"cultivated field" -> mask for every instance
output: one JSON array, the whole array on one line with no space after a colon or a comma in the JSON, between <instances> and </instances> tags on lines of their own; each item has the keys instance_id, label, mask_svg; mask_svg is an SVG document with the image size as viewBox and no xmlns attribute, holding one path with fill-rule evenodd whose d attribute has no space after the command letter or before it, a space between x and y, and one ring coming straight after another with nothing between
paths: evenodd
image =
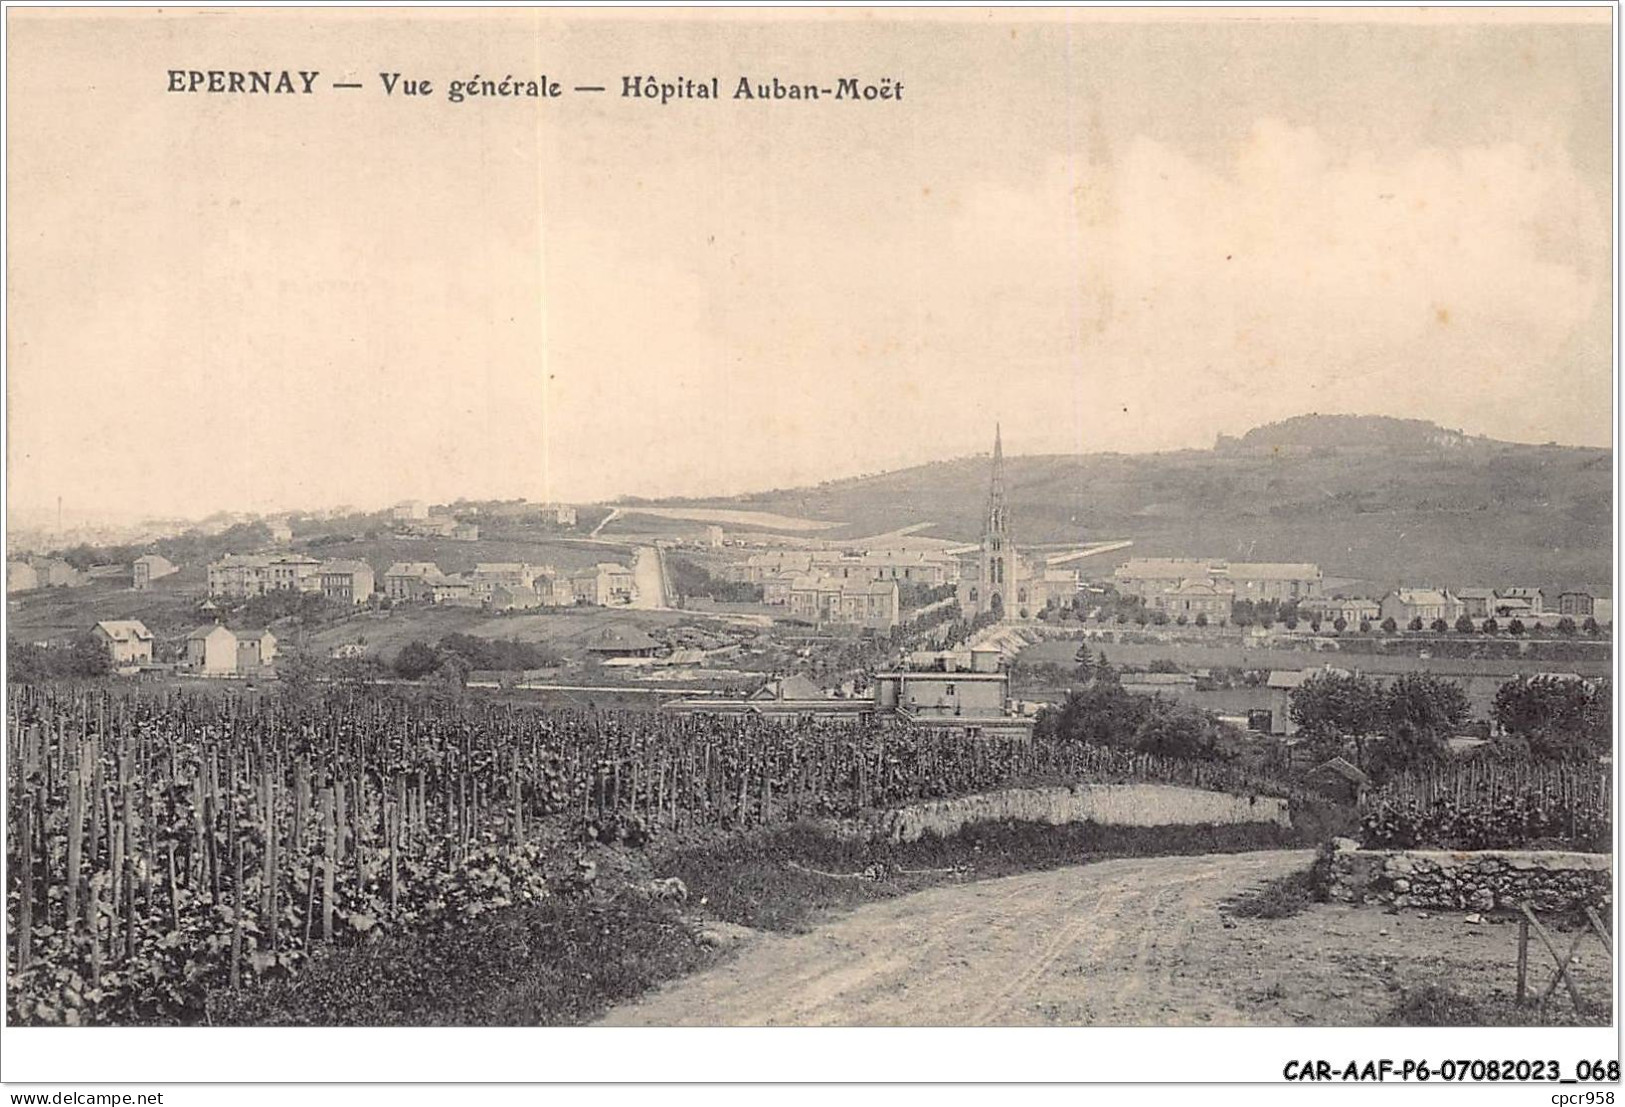
<instances>
[{"instance_id":1,"label":"cultivated field","mask_svg":"<svg viewBox=\"0 0 1625 1107\"><path fill-rule=\"evenodd\" d=\"M199 1021L211 990L296 974L317 952L469 921L487 912L541 900L559 885L543 866L583 841L644 845L655 833L713 835L1048 780L1157 780L1222 790L1267 791L1281 786L1225 767L1057 742L991 738L969 744L956 734L839 723L673 717L631 712L537 710L492 702L458 706L334 692L324 699L79 694L61 689L12 687L7 704L8 869L11 874L11 1017L26 1022L114 1023Z\"/></svg>"}]
</instances>

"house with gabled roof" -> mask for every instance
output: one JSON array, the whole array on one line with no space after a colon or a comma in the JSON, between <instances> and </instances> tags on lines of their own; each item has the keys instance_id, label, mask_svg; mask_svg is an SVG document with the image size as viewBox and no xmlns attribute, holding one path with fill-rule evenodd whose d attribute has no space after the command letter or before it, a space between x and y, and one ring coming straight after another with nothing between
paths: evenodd
<instances>
[{"instance_id":1,"label":"house with gabled roof","mask_svg":"<svg viewBox=\"0 0 1625 1107\"><path fill-rule=\"evenodd\" d=\"M179 568L160 554L146 554L134 559L131 570L132 588L139 591L148 589L154 581L177 573Z\"/></svg>"},{"instance_id":2,"label":"house with gabled roof","mask_svg":"<svg viewBox=\"0 0 1625 1107\"><path fill-rule=\"evenodd\" d=\"M1418 618L1426 626L1439 619L1452 624L1463 614L1463 607L1460 601L1446 589L1422 588L1400 588L1386 595L1381 603L1380 613L1385 620L1391 618L1402 629Z\"/></svg>"},{"instance_id":3,"label":"house with gabled roof","mask_svg":"<svg viewBox=\"0 0 1625 1107\"><path fill-rule=\"evenodd\" d=\"M398 562L389 566L384 575L384 593L391 601L429 601L433 599L432 581L444 577L438 565L432 562Z\"/></svg>"},{"instance_id":4,"label":"house with gabled roof","mask_svg":"<svg viewBox=\"0 0 1625 1107\"><path fill-rule=\"evenodd\" d=\"M97 622L92 630L92 635L107 646L114 666L122 666L152 663L154 635L139 620L108 620Z\"/></svg>"},{"instance_id":5,"label":"house with gabled roof","mask_svg":"<svg viewBox=\"0 0 1625 1107\"><path fill-rule=\"evenodd\" d=\"M217 623L199 627L188 634L185 643L185 661L188 667L199 674L210 676L231 676L238 672L238 640L235 633L223 625Z\"/></svg>"}]
</instances>

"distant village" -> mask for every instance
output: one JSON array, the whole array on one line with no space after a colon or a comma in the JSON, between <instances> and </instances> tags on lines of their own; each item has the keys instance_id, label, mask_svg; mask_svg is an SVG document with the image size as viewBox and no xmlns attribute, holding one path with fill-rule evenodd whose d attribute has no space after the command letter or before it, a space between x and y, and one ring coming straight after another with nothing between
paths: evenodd
<instances>
[{"instance_id":1,"label":"distant village","mask_svg":"<svg viewBox=\"0 0 1625 1107\"><path fill-rule=\"evenodd\" d=\"M283 649L272 629L229 624L228 613L259 599L314 597L328 610L383 617L417 611L468 609L477 618L555 612L604 613L571 641L579 655L633 680L687 673L691 682L756 675L754 690L718 689L663 697L662 708L673 712L802 716L882 714L914 723L985 730L1030 731L1036 706L1017 699L1011 675L1023 650L1047 636L1098 638L1114 626L1153 636L1271 642L1312 649L1348 636L1592 636L1611 621L1611 601L1582 590L1547 591L1528 584L1404 586L1365 596L1330 587L1319 564L1184 557L1132 557L1101 565L1133 542L1108 540L1067 548L1021 546L1008 508L1001 437L996 433L981 538L972 544L920 535L916 526L866 539L811 539L704 522L700 511L679 531L601 540L579 531L576 506L519 502L485 505L476 515L406 500L387 512L387 539L399 543L482 545L482 531L524 520L568 532L585 554L637 551L632 566L607 555L569 569L525 561L480 561L454 572L430 558L373 563L358 557L320 557L321 537L296 544L287 521L269 521L267 547L208 560L191 627L156 659L154 633L138 618L100 619L82 628L106 649L116 673L274 680ZM1121 683L1132 691L1195 702L1250 730L1290 735L1286 697L1321 665L1266 671L1255 690L1232 696L1200 664L1178 672L1129 670ZM115 583L138 593L161 589L184 568L150 551L122 564L77 568L59 556L23 557L7 562L8 596ZM526 663L506 672L480 660L465 677L472 687L557 683L563 670ZM325 661L381 660L360 632L325 650ZM634 614L678 611L709 622L700 627L639 622Z\"/></svg>"}]
</instances>

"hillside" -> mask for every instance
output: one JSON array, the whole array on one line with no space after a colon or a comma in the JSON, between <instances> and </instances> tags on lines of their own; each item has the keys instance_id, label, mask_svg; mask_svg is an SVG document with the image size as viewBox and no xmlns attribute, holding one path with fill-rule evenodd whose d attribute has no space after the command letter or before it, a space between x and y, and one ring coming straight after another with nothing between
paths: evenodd
<instances>
[{"instance_id":1,"label":"hillside","mask_svg":"<svg viewBox=\"0 0 1625 1107\"><path fill-rule=\"evenodd\" d=\"M1216 448L1141 455L1108 454L1013 456L1006 459L1010 515L1018 540L1030 544L1130 538L1141 556L1203 555L1239 559L1316 561L1330 577L1363 579L1377 585L1434 583L1461 586L1519 583L1553 588L1580 587L1611 595L1611 450L1518 444L1468 436L1421 421L1349 416L1305 416L1253 430L1239 439L1222 439ZM833 536L871 535L916 522L932 522L923 535L975 539L987 495L989 459L983 455L802 489L782 490L704 503L846 522Z\"/></svg>"}]
</instances>

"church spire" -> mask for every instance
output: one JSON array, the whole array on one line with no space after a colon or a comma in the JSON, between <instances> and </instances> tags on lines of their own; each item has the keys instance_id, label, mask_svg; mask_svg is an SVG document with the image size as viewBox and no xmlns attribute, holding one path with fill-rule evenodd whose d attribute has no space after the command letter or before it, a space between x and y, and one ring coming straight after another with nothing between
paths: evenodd
<instances>
[{"instance_id":1,"label":"church spire","mask_svg":"<svg viewBox=\"0 0 1625 1107\"><path fill-rule=\"evenodd\" d=\"M1000 425L996 423L989 505L986 530L989 535L1002 534L1006 524L1006 514L1004 468L1002 450L1002 435Z\"/></svg>"}]
</instances>

